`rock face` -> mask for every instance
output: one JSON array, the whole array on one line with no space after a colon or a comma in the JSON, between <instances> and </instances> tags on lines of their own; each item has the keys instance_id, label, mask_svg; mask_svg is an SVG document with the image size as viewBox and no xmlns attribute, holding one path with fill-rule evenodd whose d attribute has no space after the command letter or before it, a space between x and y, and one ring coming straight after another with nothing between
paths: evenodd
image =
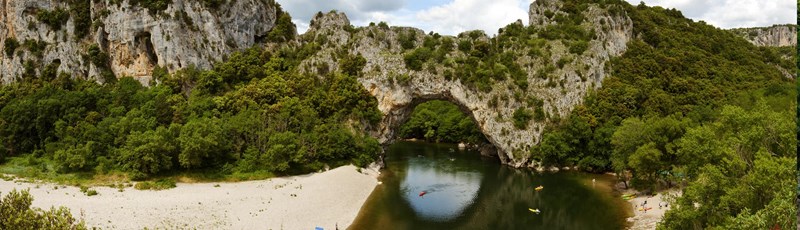
<instances>
[{"instance_id":1,"label":"rock face","mask_svg":"<svg viewBox=\"0 0 800 230\"><path fill-rule=\"evenodd\" d=\"M155 66L162 66L172 71L193 65L200 68L210 68L212 63L221 60L223 56L234 51L250 47L262 40L275 25L278 9L274 1L260 0L237 0L212 8L197 0L174 0L164 11L152 12L145 8L131 5L127 0L117 4L95 1L87 6L91 16L91 26L89 34L78 40L75 31L77 14L73 13L60 29L55 30L38 19L37 14L62 9L70 12L74 6L60 0L23 1L17 0L1 0L0 9L0 45L3 51L10 50L7 46L9 38L22 44L26 41L38 41L46 44L39 55L23 44L9 55L4 52L0 61L2 82L6 83L25 73L26 67L32 65L36 71L52 63L58 66L58 71L103 81L102 70L107 69L117 76L131 76L147 84ZM107 57L108 66L98 66L87 56L91 46L97 46Z\"/></svg>"},{"instance_id":2,"label":"rock face","mask_svg":"<svg viewBox=\"0 0 800 230\"><path fill-rule=\"evenodd\" d=\"M797 45L797 25L776 25L770 27L733 29L731 31L739 35L757 46L771 46L776 47L793 46Z\"/></svg>"},{"instance_id":3,"label":"rock face","mask_svg":"<svg viewBox=\"0 0 800 230\"><path fill-rule=\"evenodd\" d=\"M582 103L588 90L599 88L606 75L605 64L611 58L622 54L626 49L626 44L632 37L633 22L621 8L613 13L607 8L620 6L611 5L606 8L592 5L582 13L585 19L580 26L595 31L595 37L589 41L586 51L580 54L571 53L567 44L560 40L546 41L546 55L529 52L531 48L523 45L504 47L503 52L513 53L517 64L523 68L528 84L528 88L517 87L511 77L494 81L489 90L479 90L448 74L456 71L458 60L468 59L469 54L456 48L447 54L441 63L428 62L418 71L407 68L403 58L413 49L404 50L401 37L411 37L415 47L421 47L426 38L435 38L439 35L426 35L423 31L413 28L373 25L361 28L353 28L344 14L333 12L326 14L319 14L312 20L310 30L301 36L301 40L323 42L321 50L300 65L301 71L322 74L339 67L336 60L345 55L362 55L367 61L358 80L378 101L380 109L385 115L380 124L365 129L382 143L387 144L393 141L400 125L408 119L414 107L420 103L430 100L447 100L459 106L466 114L470 115L483 133L495 148L482 148L483 154L491 155L494 150L503 163L518 167L536 167L537 163L530 160L529 148L539 142L545 125L558 117L566 117L574 107ZM531 4L531 26L540 29L554 23L545 14L567 14L561 10L562 2L553 0L541 0ZM543 101L542 109L548 114L547 118L532 121L522 128L514 127L512 116L518 108L533 109L529 101L532 96ZM456 37L444 36L439 41L450 41L454 47L461 43L477 44L492 39L480 32L465 32ZM543 71L548 74L546 78L536 75ZM559 66L548 71L547 66Z\"/></svg>"}]
</instances>

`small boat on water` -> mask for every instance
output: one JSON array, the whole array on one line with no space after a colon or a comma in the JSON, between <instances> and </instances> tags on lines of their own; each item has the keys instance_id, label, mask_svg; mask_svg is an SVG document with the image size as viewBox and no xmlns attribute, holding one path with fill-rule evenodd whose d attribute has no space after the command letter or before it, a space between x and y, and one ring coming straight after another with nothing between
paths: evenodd
<instances>
[{"instance_id":1,"label":"small boat on water","mask_svg":"<svg viewBox=\"0 0 800 230\"><path fill-rule=\"evenodd\" d=\"M529 211L534 212L532 213L540 214L541 211L539 209L535 209L529 208Z\"/></svg>"},{"instance_id":2,"label":"small boat on water","mask_svg":"<svg viewBox=\"0 0 800 230\"><path fill-rule=\"evenodd\" d=\"M425 191L423 191L419 193L419 197L421 197L425 195L426 194L428 193Z\"/></svg>"},{"instance_id":3,"label":"small boat on water","mask_svg":"<svg viewBox=\"0 0 800 230\"><path fill-rule=\"evenodd\" d=\"M535 190L537 191L541 191L543 188L543 186L539 185L541 186L536 187Z\"/></svg>"}]
</instances>

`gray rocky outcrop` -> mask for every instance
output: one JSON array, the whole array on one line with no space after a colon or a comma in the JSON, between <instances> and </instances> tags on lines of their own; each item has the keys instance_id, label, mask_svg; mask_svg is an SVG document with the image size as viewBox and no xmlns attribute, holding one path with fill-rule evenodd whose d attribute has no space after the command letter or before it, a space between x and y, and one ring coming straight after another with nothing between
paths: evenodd
<instances>
[{"instance_id":1,"label":"gray rocky outcrop","mask_svg":"<svg viewBox=\"0 0 800 230\"><path fill-rule=\"evenodd\" d=\"M193 65L199 68L210 68L212 63L237 50L248 48L261 41L275 25L278 7L273 1L259 0L243 0L231 1L216 8L211 8L197 0L173 0L166 10L159 12L150 12L144 8L130 5L127 0L114 4L107 1L92 1L89 9L92 24L89 34L80 40L75 36L76 16L72 15L60 29L55 30L37 19L37 12L61 9L69 11L72 5L60 0L23 1L13 0L1 0L0 8L0 48L5 51L6 40L12 39L22 43L27 40L44 42L44 48L39 56L24 46L18 48L9 56L4 51L0 63L0 75L3 83L14 81L25 72L26 63L36 66L35 70L55 62L58 71L101 81L101 68L109 69L115 76L132 76L147 85L154 66L161 66L173 71ZM87 58L88 50L94 44L108 56L109 67L96 66Z\"/></svg>"},{"instance_id":2,"label":"gray rocky outcrop","mask_svg":"<svg viewBox=\"0 0 800 230\"><path fill-rule=\"evenodd\" d=\"M797 45L797 25L776 25L769 27L747 28L732 29L731 31L737 34L757 46L770 46L774 47L795 46Z\"/></svg>"}]
</instances>

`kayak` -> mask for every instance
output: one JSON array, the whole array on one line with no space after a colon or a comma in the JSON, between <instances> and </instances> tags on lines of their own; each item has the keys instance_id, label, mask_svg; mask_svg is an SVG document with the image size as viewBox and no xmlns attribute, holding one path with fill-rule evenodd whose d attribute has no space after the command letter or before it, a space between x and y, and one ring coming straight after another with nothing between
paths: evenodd
<instances>
[{"instance_id":1,"label":"kayak","mask_svg":"<svg viewBox=\"0 0 800 230\"><path fill-rule=\"evenodd\" d=\"M529 208L530 211L534 213L539 214L540 212L540 210L539 209L535 209Z\"/></svg>"},{"instance_id":2,"label":"kayak","mask_svg":"<svg viewBox=\"0 0 800 230\"><path fill-rule=\"evenodd\" d=\"M541 186L536 187L535 190L537 191L541 191L543 188L543 186L539 185Z\"/></svg>"},{"instance_id":3,"label":"kayak","mask_svg":"<svg viewBox=\"0 0 800 230\"><path fill-rule=\"evenodd\" d=\"M622 197L623 200L628 200L636 198L636 196L631 196L627 197Z\"/></svg>"},{"instance_id":4,"label":"kayak","mask_svg":"<svg viewBox=\"0 0 800 230\"><path fill-rule=\"evenodd\" d=\"M427 192L423 191L419 193L420 198L421 197L425 195L426 193Z\"/></svg>"}]
</instances>

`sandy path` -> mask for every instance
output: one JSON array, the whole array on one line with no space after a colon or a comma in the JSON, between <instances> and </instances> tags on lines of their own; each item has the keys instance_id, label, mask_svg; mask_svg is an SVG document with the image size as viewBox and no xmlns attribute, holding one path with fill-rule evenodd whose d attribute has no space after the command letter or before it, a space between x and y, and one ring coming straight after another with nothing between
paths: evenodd
<instances>
[{"instance_id":1,"label":"sandy path","mask_svg":"<svg viewBox=\"0 0 800 230\"><path fill-rule=\"evenodd\" d=\"M635 216L628 218L628 222L634 222L630 229L633 230L647 230L656 229L657 224L661 221L666 211L670 209L672 206L663 207L665 206L659 207L659 204L666 204L667 197L671 195L679 194L678 190L661 191L654 196L638 196L635 198L628 201L633 207ZM643 212L642 205L645 201L647 202L644 206L644 208L652 208ZM625 193L631 193L630 191Z\"/></svg>"},{"instance_id":2,"label":"sandy path","mask_svg":"<svg viewBox=\"0 0 800 230\"><path fill-rule=\"evenodd\" d=\"M64 206L70 208L74 216L83 217L88 226L94 226L106 229L178 228L203 229L313 229L318 226L327 229L345 229L355 218L361 207L376 185L378 173L375 169L362 169L363 173L359 173L354 166L343 166L326 172L292 177L274 178L268 180L231 183L178 183L177 188L160 191L142 191L129 188L120 193L116 188L102 187L93 187L100 194L95 196L85 196L77 187L55 188L53 184L36 184L0 180L0 192L4 195L13 189L29 189L34 198L33 206L44 208L55 206Z\"/></svg>"}]
</instances>

